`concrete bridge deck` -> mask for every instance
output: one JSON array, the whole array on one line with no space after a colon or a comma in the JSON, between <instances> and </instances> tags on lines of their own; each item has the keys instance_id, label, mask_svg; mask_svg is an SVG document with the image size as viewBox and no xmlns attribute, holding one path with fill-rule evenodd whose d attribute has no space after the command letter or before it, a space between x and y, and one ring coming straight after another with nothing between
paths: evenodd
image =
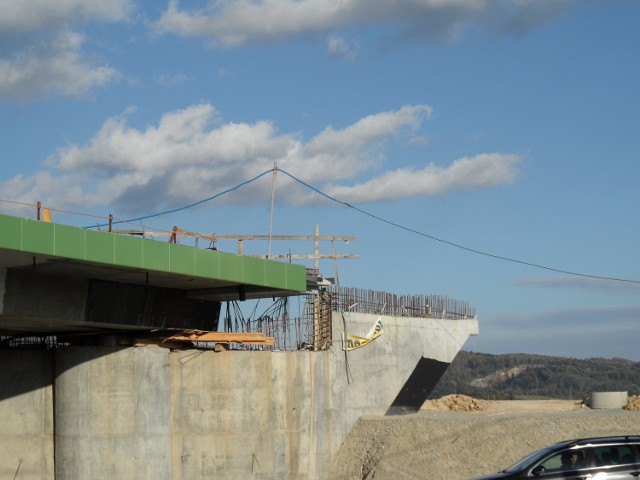
<instances>
[{"instance_id":1,"label":"concrete bridge deck","mask_svg":"<svg viewBox=\"0 0 640 480\"><path fill-rule=\"evenodd\" d=\"M299 295L307 289L306 268L302 266L122 235L8 216L0 214L0 334L73 331L93 329L179 327L215 330L220 301Z\"/></svg>"}]
</instances>

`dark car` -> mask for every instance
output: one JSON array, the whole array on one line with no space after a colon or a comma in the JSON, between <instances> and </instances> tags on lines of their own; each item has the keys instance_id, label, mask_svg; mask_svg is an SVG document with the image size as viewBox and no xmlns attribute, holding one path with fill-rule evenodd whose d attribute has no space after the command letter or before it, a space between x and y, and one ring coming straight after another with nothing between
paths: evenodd
<instances>
[{"instance_id":1,"label":"dark car","mask_svg":"<svg viewBox=\"0 0 640 480\"><path fill-rule=\"evenodd\" d=\"M538 478L547 480L556 479L605 480L640 479L640 436L626 436L624 437L611 437L589 438L565 441L547 447L530 454L512 466L496 474L477 478L473 480L526 479Z\"/></svg>"}]
</instances>

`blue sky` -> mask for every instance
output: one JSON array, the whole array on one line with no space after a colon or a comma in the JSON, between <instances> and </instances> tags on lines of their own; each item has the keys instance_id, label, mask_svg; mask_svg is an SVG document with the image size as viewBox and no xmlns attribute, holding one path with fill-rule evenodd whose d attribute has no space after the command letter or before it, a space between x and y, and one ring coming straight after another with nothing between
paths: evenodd
<instances>
[{"instance_id":1,"label":"blue sky","mask_svg":"<svg viewBox=\"0 0 640 480\"><path fill-rule=\"evenodd\" d=\"M407 294L439 294L470 302L477 310L482 335L468 340L465 349L493 353L523 352L580 357L622 357L640 361L640 280L638 195L640 120L640 3L632 1L442 0L312 0L198 1L0 0L0 210L33 218L35 201L53 209L53 221L76 225L98 224L106 214L123 220L173 209L216 195L277 166L332 197L420 234L402 229L317 194L281 172L276 175L272 231L273 235L311 235L317 223L323 235L355 235L350 245L336 244L337 253L360 255L361 259L338 262L340 284ZM268 174L242 188L193 208L143 221L146 228L169 229L174 225L199 233L268 234L273 175ZM311 244L276 242L271 253L313 253ZM333 261L320 264L325 276L335 276ZM235 243L219 243L219 249L235 252ZM266 254L266 244L255 244L252 253Z\"/></svg>"}]
</instances>

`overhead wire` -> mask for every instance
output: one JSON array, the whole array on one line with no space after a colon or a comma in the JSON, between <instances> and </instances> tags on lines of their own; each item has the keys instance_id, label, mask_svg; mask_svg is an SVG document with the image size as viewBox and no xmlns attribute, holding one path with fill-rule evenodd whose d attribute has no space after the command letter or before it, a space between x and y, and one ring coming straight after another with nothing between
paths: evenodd
<instances>
[{"instance_id":1,"label":"overhead wire","mask_svg":"<svg viewBox=\"0 0 640 480\"><path fill-rule=\"evenodd\" d=\"M0 199L0 202L5 203L7 203L17 205L33 207L36 207L36 204L32 204L23 202L5 199Z\"/></svg>"},{"instance_id":2,"label":"overhead wire","mask_svg":"<svg viewBox=\"0 0 640 480\"><path fill-rule=\"evenodd\" d=\"M274 167L263 172L233 187L206 198L181 207L135 218L113 222L112 224L136 222L185 210L210 201L237 190L251 183L268 174L280 172L307 188L333 202L340 204L378 221L403 230L458 249L479 255L499 260L572 276L594 279L635 284L640 284L640 280L583 273L562 269L487 252L468 247L418 230L387 219L349 203L338 199L328 194L274 164ZM107 227L108 223L101 225L87 226L83 228Z\"/></svg>"},{"instance_id":3,"label":"overhead wire","mask_svg":"<svg viewBox=\"0 0 640 480\"><path fill-rule=\"evenodd\" d=\"M184 206L173 209L139 217L125 220L121 220L111 223L114 224L127 223L136 222L168 214L174 213L191 208L204 203L208 202L228 193L232 192L256 180L265 175L274 171L273 168L263 172L249 180L243 182L233 187L212 196ZM106 224L85 226L84 228L94 228L108 226L108 223Z\"/></svg>"},{"instance_id":4,"label":"overhead wire","mask_svg":"<svg viewBox=\"0 0 640 480\"><path fill-rule=\"evenodd\" d=\"M547 266L541 264L515 259L478 250L419 231L384 218L362 209L344 201L339 200L325 193L282 169L278 170L301 184L330 200L338 203L355 210L374 219L392 226L456 248L480 255L500 260L569 275L595 279L640 284L640 280L629 279L581 273Z\"/></svg>"}]
</instances>

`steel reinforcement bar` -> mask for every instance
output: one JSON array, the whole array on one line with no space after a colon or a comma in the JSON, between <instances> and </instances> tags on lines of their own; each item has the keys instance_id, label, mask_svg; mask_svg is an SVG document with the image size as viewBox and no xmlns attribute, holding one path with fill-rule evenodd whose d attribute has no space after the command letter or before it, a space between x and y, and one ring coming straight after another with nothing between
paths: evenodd
<instances>
[{"instance_id":1,"label":"steel reinforcement bar","mask_svg":"<svg viewBox=\"0 0 640 480\"><path fill-rule=\"evenodd\" d=\"M333 288L328 290L331 295L331 306L334 311L351 311L363 313L383 313L387 315L424 318L452 319L462 319L475 318L476 314L475 308L471 307L467 301L462 301L439 295L401 295L385 292L355 288Z\"/></svg>"}]
</instances>

